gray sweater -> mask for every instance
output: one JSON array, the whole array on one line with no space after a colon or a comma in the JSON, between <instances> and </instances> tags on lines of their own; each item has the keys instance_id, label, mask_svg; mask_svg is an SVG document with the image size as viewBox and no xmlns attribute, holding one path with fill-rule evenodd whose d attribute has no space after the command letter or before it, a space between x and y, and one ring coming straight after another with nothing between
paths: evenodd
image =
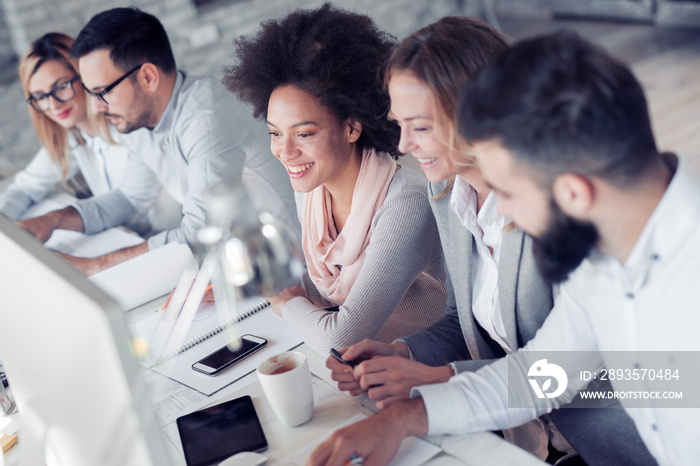
<instances>
[{"instance_id":1,"label":"gray sweater","mask_svg":"<svg viewBox=\"0 0 700 466\"><path fill-rule=\"evenodd\" d=\"M395 174L388 189L385 201L375 214L371 224L371 235L364 264L346 300L341 304L339 312L329 312L322 308L333 305L324 299L306 275L304 285L308 299L300 297L290 300L283 308L283 315L307 344L323 354L327 354L330 347L338 348L369 339L390 342L399 337L417 332L437 322L444 314L446 298L443 282L445 271L437 227L430 208L425 177L407 168L400 168ZM297 194L297 205L303 198L303 194Z\"/></svg>"}]
</instances>

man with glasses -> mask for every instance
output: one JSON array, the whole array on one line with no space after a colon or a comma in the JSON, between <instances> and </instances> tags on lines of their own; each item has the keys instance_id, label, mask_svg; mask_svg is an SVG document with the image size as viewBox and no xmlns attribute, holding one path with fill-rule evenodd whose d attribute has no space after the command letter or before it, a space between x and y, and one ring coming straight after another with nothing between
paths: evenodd
<instances>
[{"instance_id":1,"label":"man with glasses","mask_svg":"<svg viewBox=\"0 0 700 466\"><path fill-rule=\"evenodd\" d=\"M67 257L77 267L88 275L170 242L194 243L197 230L205 223L203 193L221 180L241 179L255 208L270 212L289 226L298 236L300 232L291 185L284 169L270 153L266 126L248 117L250 112L219 84L208 78L195 79L177 69L166 32L157 18L135 8L116 8L98 14L83 28L73 46L71 54L78 59L83 86L93 97L92 104L95 111L103 114L122 133L129 152L129 163L123 184L117 189L101 196L79 201L68 207L22 223L24 227L42 241L47 240L55 228L95 233L123 223L151 207L163 188L182 205L182 217L179 225L150 237L147 242L92 259Z\"/></svg>"}]
</instances>

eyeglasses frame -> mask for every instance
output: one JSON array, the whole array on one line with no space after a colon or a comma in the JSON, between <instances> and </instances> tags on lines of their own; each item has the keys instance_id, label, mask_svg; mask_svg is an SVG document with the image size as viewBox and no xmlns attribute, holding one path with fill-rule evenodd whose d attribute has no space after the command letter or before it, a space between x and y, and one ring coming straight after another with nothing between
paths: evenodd
<instances>
[{"instance_id":1,"label":"eyeglasses frame","mask_svg":"<svg viewBox=\"0 0 700 466\"><path fill-rule=\"evenodd\" d=\"M88 89L83 82L83 87L85 91L100 102L104 104L105 106L109 106L109 104L104 97L104 95L111 91L130 75L141 68L145 63L143 63L133 68L115 81L98 92L94 92Z\"/></svg>"},{"instance_id":2,"label":"eyeglasses frame","mask_svg":"<svg viewBox=\"0 0 700 466\"><path fill-rule=\"evenodd\" d=\"M64 103L69 101L76 97L75 89L73 85L80 77L77 73L72 79L63 83L53 87L49 92L43 94L38 98L31 96L26 99L26 103L34 110L39 113L45 113L50 107L43 110L38 107L38 105L34 103L45 98L52 97L59 102ZM61 87L65 88L69 87L73 89L74 93L72 97L68 99L64 100L60 98L56 95L56 91Z\"/></svg>"}]
</instances>

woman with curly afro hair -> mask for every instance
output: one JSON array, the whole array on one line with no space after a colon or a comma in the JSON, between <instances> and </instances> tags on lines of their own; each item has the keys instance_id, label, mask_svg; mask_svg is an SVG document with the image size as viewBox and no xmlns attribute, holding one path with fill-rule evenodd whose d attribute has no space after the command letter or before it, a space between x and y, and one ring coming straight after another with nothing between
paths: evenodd
<instances>
[{"instance_id":1,"label":"woman with curly afro hair","mask_svg":"<svg viewBox=\"0 0 700 466\"><path fill-rule=\"evenodd\" d=\"M258 34L240 37L235 43L237 62L225 69L224 84L242 100L253 105L255 118L265 118L270 131L272 153L285 166L296 194L297 206L302 226L302 243L308 270L302 287L289 288L269 299L275 312L285 318L308 344L324 354L332 347L343 347L369 338L389 342L432 325L443 315L445 300L443 259L436 226L429 204L424 177L397 164L400 129L386 118L390 102L381 80L382 67L396 45L393 37L378 29L369 17L325 5L318 9L292 11L283 18L264 21Z\"/></svg>"}]
</instances>

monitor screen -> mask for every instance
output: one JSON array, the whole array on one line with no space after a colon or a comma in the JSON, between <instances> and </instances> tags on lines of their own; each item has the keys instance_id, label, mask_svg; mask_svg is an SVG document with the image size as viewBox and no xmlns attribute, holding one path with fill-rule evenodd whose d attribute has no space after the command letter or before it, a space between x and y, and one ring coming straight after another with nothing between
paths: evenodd
<instances>
[{"instance_id":1,"label":"monitor screen","mask_svg":"<svg viewBox=\"0 0 700 466\"><path fill-rule=\"evenodd\" d=\"M131 349L131 340L123 313L115 302L59 257L0 214L0 304L0 359L4 365L19 412L20 426L19 454L23 465L158 465L171 463L151 402L141 368Z\"/></svg>"}]
</instances>

